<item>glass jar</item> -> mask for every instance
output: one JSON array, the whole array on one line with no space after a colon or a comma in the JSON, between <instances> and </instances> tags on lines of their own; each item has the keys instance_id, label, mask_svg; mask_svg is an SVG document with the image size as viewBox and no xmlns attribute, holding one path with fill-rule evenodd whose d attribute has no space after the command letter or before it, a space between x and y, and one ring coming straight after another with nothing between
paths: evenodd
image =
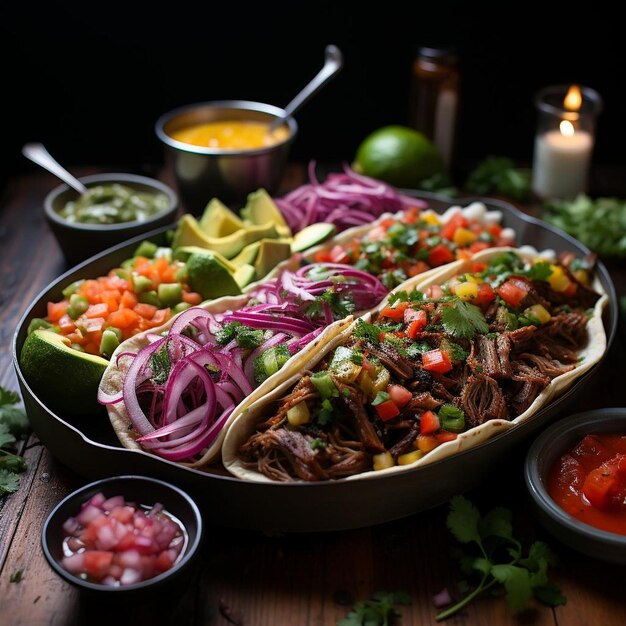
<instances>
[{"instance_id":1,"label":"glass jar","mask_svg":"<svg viewBox=\"0 0 626 626\"><path fill-rule=\"evenodd\" d=\"M444 160L445 165L449 168L453 159L455 147L458 106L459 73L457 56L452 48L444 48L420 47L412 68L409 120L411 126L428 137L439 150Z\"/></svg>"}]
</instances>

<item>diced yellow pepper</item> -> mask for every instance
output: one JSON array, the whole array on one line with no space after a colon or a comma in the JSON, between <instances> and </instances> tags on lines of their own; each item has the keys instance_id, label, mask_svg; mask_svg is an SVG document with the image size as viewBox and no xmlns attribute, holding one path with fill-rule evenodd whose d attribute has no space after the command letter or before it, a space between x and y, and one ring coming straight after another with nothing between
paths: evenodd
<instances>
[{"instance_id":1,"label":"diced yellow pepper","mask_svg":"<svg viewBox=\"0 0 626 626\"><path fill-rule=\"evenodd\" d=\"M584 269L580 269L573 272L572 273L575 278L581 283L585 285L589 285L590 284L590 280L589 273Z\"/></svg>"},{"instance_id":2,"label":"diced yellow pepper","mask_svg":"<svg viewBox=\"0 0 626 626\"><path fill-rule=\"evenodd\" d=\"M555 265L551 265L552 271L551 275L549 276L548 281L554 291L558 292L562 292L566 290L571 282L568 277L565 273L562 267Z\"/></svg>"},{"instance_id":3,"label":"diced yellow pepper","mask_svg":"<svg viewBox=\"0 0 626 626\"><path fill-rule=\"evenodd\" d=\"M542 325L550 321L551 317L550 313L540 304L536 304L524 310L524 315L533 317L537 319Z\"/></svg>"},{"instance_id":4,"label":"diced yellow pepper","mask_svg":"<svg viewBox=\"0 0 626 626\"><path fill-rule=\"evenodd\" d=\"M455 288L455 294L460 300L465 301L471 301L476 299L478 295L478 284L471 282L467 282L465 283L459 283Z\"/></svg>"},{"instance_id":5,"label":"diced yellow pepper","mask_svg":"<svg viewBox=\"0 0 626 626\"><path fill-rule=\"evenodd\" d=\"M290 408L287 412L287 419L289 423L293 426L300 426L310 422L310 412L305 402L301 402Z\"/></svg>"},{"instance_id":6,"label":"diced yellow pepper","mask_svg":"<svg viewBox=\"0 0 626 626\"><path fill-rule=\"evenodd\" d=\"M416 439L415 446L424 454L428 453L439 445L439 441L435 437L428 435L421 435Z\"/></svg>"},{"instance_id":7,"label":"diced yellow pepper","mask_svg":"<svg viewBox=\"0 0 626 626\"><path fill-rule=\"evenodd\" d=\"M455 230L453 237L453 241L457 247L464 247L469 245L476 240L476 234L470 230L462 227L460 227Z\"/></svg>"},{"instance_id":8,"label":"diced yellow pepper","mask_svg":"<svg viewBox=\"0 0 626 626\"><path fill-rule=\"evenodd\" d=\"M399 456L397 460L397 465L408 465L420 459L425 453L420 450L416 450Z\"/></svg>"},{"instance_id":9,"label":"diced yellow pepper","mask_svg":"<svg viewBox=\"0 0 626 626\"><path fill-rule=\"evenodd\" d=\"M393 457L389 451L387 451L382 453L374 455L373 458L373 469L377 471L380 470L389 468L395 465Z\"/></svg>"},{"instance_id":10,"label":"diced yellow pepper","mask_svg":"<svg viewBox=\"0 0 626 626\"><path fill-rule=\"evenodd\" d=\"M420 215L420 220L425 222L431 225L439 225L441 222L438 216L434 212L428 211Z\"/></svg>"},{"instance_id":11,"label":"diced yellow pepper","mask_svg":"<svg viewBox=\"0 0 626 626\"><path fill-rule=\"evenodd\" d=\"M467 273L464 275L466 282L477 283L475 284L480 284L485 281L483 281L479 274L471 273Z\"/></svg>"}]
</instances>

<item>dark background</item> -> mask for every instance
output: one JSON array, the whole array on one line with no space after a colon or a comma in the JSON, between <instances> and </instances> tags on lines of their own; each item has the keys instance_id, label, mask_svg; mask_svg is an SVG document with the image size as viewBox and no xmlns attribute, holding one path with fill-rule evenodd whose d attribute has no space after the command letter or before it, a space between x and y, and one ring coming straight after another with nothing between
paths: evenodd
<instances>
[{"instance_id":1,"label":"dark background","mask_svg":"<svg viewBox=\"0 0 626 626\"><path fill-rule=\"evenodd\" d=\"M458 50L461 67L461 107L457 165L470 163L489 155L507 155L526 165L531 160L535 122L533 94L545 85L576 82L596 89L606 102L599 120L594 163L624 164L625 129L623 99L626 58L622 21L598 2L584 10L564 7L561 15L550 15L546 3L505 3L483 6L478 3L442 2L435 4L396 2L362 4L321 1L296 3L270 2L141 3L48 3L38 6L24 1L0 8L0 57L2 61L5 176L35 169L19 152L26 141L42 141L59 161L69 166L100 165L135 171L162 162L162 150L153 132L156 119L171 108L203 100L237 98L261 101L284 106L321 67L326 43L336 43L345 54L345 70L296 116L301 129L292 151L292 160L351 161L358 143L371 131L386 124L407 122L411 65L418 45L453 44Z\"/></svg>"}]
</instances>

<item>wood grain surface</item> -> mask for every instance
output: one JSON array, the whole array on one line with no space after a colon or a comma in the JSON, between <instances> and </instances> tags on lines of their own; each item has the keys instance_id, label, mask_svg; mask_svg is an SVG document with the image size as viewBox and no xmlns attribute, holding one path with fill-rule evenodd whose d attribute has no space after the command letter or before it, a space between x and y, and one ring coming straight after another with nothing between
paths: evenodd
<instances>
[{"instance_id":1,"label":"wood grain surface","mask_svg":"<svg viewBox=\"0 0 626 626\"><path fill-rule=\"evenodd\" d=\"M18 492L0 500L0 626L69 626L129 623L201 626L331 626L346 615L355 601L368 599L376 590L407 590L413 603L400 609L402 626L424 626L436 623L432 596L445 587L452 589L461 576L450 553L455 544L445 526L446 506L383 525L341 532L291 535L269 535L212 526L210 518L197 569L181 588L152 597L142 597L123 604L96 596L84 595L58 577L47 565L40 546L42 525L50 510L67 494L86 482L53 458L33 434L23 446L29 465ZM516 530L529 542L537 538L547 541L559 559L550 576L567 596L567 604L554 610L537 604L520 616L512 616L502 597L483 597L446 622L452 625L618 626L624 623L624 567L603 563L572 551L547 534L533 519L522 477L524 446L515 449L505 463L494 469L493 477L468 495L484 511L497 505L509 506L514 512ZM43 196L56 184L50 176L34 174L10 182L0 207L0 386L18 389L11 359L11 342L18 320L39 291L66 269L60 251L43 218ZM626 335L622 319L614 346L576 406L576 410L625 405ZM609 268L620 296L626 296L626 267L614 262ZM303 179L303 168L293 168L286 186L292 186ZM11 575L22 569L22 581L10 582Z\"/></svg>"}]
</instances>

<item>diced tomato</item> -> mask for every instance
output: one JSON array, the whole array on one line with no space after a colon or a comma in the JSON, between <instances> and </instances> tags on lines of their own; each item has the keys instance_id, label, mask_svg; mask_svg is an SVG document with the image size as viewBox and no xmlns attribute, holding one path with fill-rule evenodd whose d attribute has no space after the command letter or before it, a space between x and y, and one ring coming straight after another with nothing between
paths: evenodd
<instances>
[{"instance_id":1,"label":"diced tomato","mask_svg":"<svg viewBox=\"0 0 626 626\"><path fill-rule=\"evenodd\" d=\"M415 224L418 220L422 210L417 207L410 207L404 210L404 214L402 218L402 223L409 225Z\"/></svg>"},{"instance_id":2,"label":"diced tomato","mask_svg":"<svg viewBox=\"0 0 626 626\"><path fill-rule=\"evenodd\" d=\"M440 423L437 415L433 411L428 410L423 413L420 418L420 435L429 435L434 433L440 429Z\"/></svg>"},{"instance_id":3,"label":"diced tomato","mask_svg":"<svg viewBox=\"0 0 626 626\"><path fill-rule=\"evenodd\" d=\"M486 270L488 266L487 263L475 261L472 264L472 273L480 273Z\"/></svg>"},{"instance_id":4,"label":"diced tomato","mask_svg":"<svg viewBox=\"0 0 626 626\"><path fill-rule=\"evenodd\" d=\"M381 311L380 316L389 318L397 322L403 321L404 317L404 312L409 306L409 302L398 302L395 306L391 307L386 307Z\"/></svg>"},{"instance_id":5,"label":"diced tomato","mask_svg":"<svg viewBox=\"0 0 626 626\"><path fill-rule=\"evenodd\" d=\"M492 287L487 283L480 283L478 286L478 292L477 297L475 302L479 305L488 304L495 299L496 295Z\"/></svg>"},{"instance_id":6,"label":"diced tomato","mask_svg":"<svg viewBox=\"0 0 626 626\"><path fill-rule=\"evenodd\" d=\"M138 320L139 316L134 310L128 309L120 309L112 313L108 316L107 323L109 326L113 326L122 329L129 329L134 326L135 326Z\"/></svg>"},{"instance_id":7,"label":"diced tomato","mask_svg":"<svg viewBox=\"0 0 626 626\"><path fill-rule=\"evenodd\" d=\"M314 254L314 258L315 262L322 263L332 262L331 261L330 250L328 249L323 249L318 251Z\"/></svg>"},{"instance_id":8,"label":"diced tomato","mask_svg":"<svg viewBox=\"0 0 626 626\"><path fill-rule=\"evenodd\" d=\"M367 235L367 239L370 241L377 241L383 239L387 236L387 228L381 224L373 228Z\"/></svg>"},{"instance_id":9,"label":"diced tomato","mask_svg":"<svg viewBox=\"0 0 626 626\"><path fill-rule=\"evenodd\" d=\"M387 393L389 394L390 398L396 405L400 410L410 401L412 397L412 393L407 389L403 386L398 384L390 384L387 388Z\"/></svg>"},{"instance_id":10,"label":"diced tomato","mask_svg":"<svg viewBox=\"0 0 626 626\"><path fill-rule=\"evenodd\" d=\"M187 303L193 306L197 306L203 301L203 297L199 293L195 292L191 292L183 291L182 296L182 300Z\"/></svg>"},{"instance_id":11,"label":"diced tomato","mask_svg":"<svg viewBox=\"0 0 626 626\"><path fill-rule=\"evenodd\" d=\"M520 280L515 280L509 279L499 287L496 290L498 294L504 301L508 305L514 308L520 308L521 303L528 293L529 289L529 285Z\"/></svg>"},{"instance_id":12,"label":"diced tomato","mask_svg":"<svg viewBox=\"0 0 626 626\"><path fill-rule=\"evenodd\" d=\"M422 310L416 311L410 310L413 314L408 321L407 316L405 313L405 323L407 320L409 323L407 333L410 339L415 339L419 332L421 332L427 324L427 320L428 321L426 312Z\"/></svg>"},{"instance_id":13,"label":"diced tomato","mask_svg":"<svg viewBox=\"0 0 626 626\"><path fill-rule=\"evenodd\" d=\"M490 244L486 242L482 241L475 241L469 246L469 250L474 254L490 247Z\"/></svg>"},{"instance_id":14,"label":"diced tomato","mask_svg":"<svg viewBox=\"0 0 626 626\"><path fill-rule=\"evenodd\" d=\"M619 488L619 483L616 478L615 469L604 465L594 470L588 474L583 485L583 491L584 495L592 506L602 510L607 509L610 505Z\"/></svg>"},{"instance_id":15,"label":"diced tomato","mask_svg":"<svg viewBox=\"0 0 626 626\"><path fill-rule=\"evenodd\" d=\"M66 313L60 317L57 323L62 334L68 334L73 332L77 328L73 319Z\"/></svg>"},{"instance_id":16,"label":"diced tomato","mask_svg":"<svg viewBox=\"0 0 626 626\"><path fill-rule=\"evenodd\" d=\"M441 443L443 443L456 440L458 436L458 434L457 433L453 433L446 431L441 431L435 435L435 438Z\"/></svg>"},{"instance_id":17,"label":"diced tomato","mask_svg":"<svg viewBox=\"0 0 626 626\"><path fill-rule=\"evenodd\" d=\"M154 562L154 567L156 571L160 573L168 570L172 567L173 563L168 551L164 550L159 554Z\"/></svg>"},{"instance_id":18,"label":"diced tomato","mask_svg":"<svg viewBox=\"0 0 626 626\"><path fill-rule=\"evenodd\" d=\"M459 211L453 215L448 223L442 228L441 233L441 237L451 241L457 228L466 228L469 224L467 218Z\"/></svg>"},{"instance_id":19,"label":"diced tomato","mask_svg":"<svg viewBox=\"0 0 626 626\"><path fill-rule=\"evenodd\" d=\"M113 556L113 553L108 551L88 550L83 553L85 572L92 578L96 580L100 580L106 576L111 565Z\"/></svg>"},{"instance_id":20,"label":"diced tomato","mask_svg":"<svg viewBox=\"0 0 626 626\"><path fill-rule=\"evenodd\" d=\"M329 254L330 258L330 262L337 263L345 263L348 259L348 255L346 251L342 245L337 244L330 249Z\"/></svg>"},{"instance_id":21,"label":"diced tomato","mask_svg":"<svg viewBox=\"0 0 626 626\"><path fill-rule=\"evenodd\" d=\"M394 402L390 399L379 404L375 406L378 415L382 421L387 421L392 419L399 415L400 411Z\"/></svg>"},{"instance_id":22,"label":"diced tomato","mask_svg":"<svg viewBox=\"0 0 626 626\"><path fill-rule=\"evenodd\" d=\"M434 246L429 252L428 257L430 265L434 267L440 266L451 262L455 260L454 254L450 248L444 244L441 243Z\"/></svg>"},{"instance_id":23,"label":"diced tomato","mask_svg":"<svg viewBox=\"0 0 626 626\"><path fill-rule=\"evenodd\" d=\"M47 316L48 320L54 323L59 321L63 315L65 315L69 306L69 302L65 300L57 303L49 302L47 304Z\"/></svg>"},{"instance_id":24,"label":"diced tomato","mask_svg":"<svg viewBox=\"0 0 626 626\"><path fill-rule=\"evenodd\" d=\"M126 308L133 308L138 303L138 299L136 295L131 291L125 290L122 295L120 301L120 305Z\"/></svg>"},{"instance_id":25,"label":"diced tomato","mask_svg":"<svg viewBox=\"0 0 626 626\"><path fill-rule=\"evenodd\" d=\"M415 262L414 264L408 265L405 271L408 277L413 277L425 272L432 268L425 262L420 260Z\"/></svg>"},{"instance_id":26,"label":"diced tomato","mask_svg":"<svg viewBox=\"0 0 626 626\"><path fill-rule=\"evenodd\" d=\"M439 373L446 373L453 368L449 355L444 351L440 349L435 349L430 351L429 351L422 354L422 364L424 369Z\"/></svg>"},{"instance_id":27,"label":"diced tomato","mask_svg":"<svg viewBox=\"0 0 626 626\"><path fill-rule=\"evenodd\" d=\"M578 286L575 282L571 281L570 281L567 286L562 292L565 296L571 297L575 295L577 291L578 287Z\"/></svg>"},{"instance_id":28,"label":"diced tomato","mask_svg":"<svg viewBox=\"0 0 626 626\"><path fill-rule=\"evenodd\" d=\"M154 315L158 309L156 306L144 303L138 303L133 309L133 311L143 318L150 320Z\"/></svg>"},{"instance_id":29,"label":"diced tomato","mask_svg":"<svg viewBox=\"0 0 626 626\"><path fill-rule=\"evenodd\" d=\"M487 232L492 235L495 239L499 238L503 229L501 225L496 223L492 224L487 225Z\"/></svg>"}]
</instances>

